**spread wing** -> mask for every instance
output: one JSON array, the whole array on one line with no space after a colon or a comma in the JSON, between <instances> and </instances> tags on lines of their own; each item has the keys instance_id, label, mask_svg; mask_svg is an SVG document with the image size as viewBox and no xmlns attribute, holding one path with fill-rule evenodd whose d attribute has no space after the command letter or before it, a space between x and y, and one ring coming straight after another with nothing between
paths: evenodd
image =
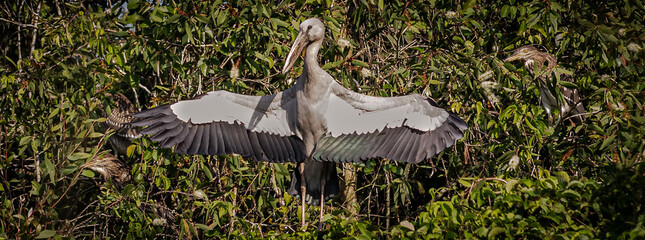
<instances>
[{"instance_id":1,"label":"spread wing","mask_svg":"<svg viewBox=\"0 0 645 240\"><path fill-rule=\"evenodd\" d=\"M152 135L151 140L161 142L162 147L166 148L175 147L175 152L189 154L218 155L235 153L262 161L277 162L299 162L304 161L305 155L303 140L295 133L295 111L289 109L296 108L296 100L291 91L286 91L267 96L250 96L221 91L210 92L191 100L187 100L168 105L164 105L135 114L140 120L132 124L139 127L148 126L140 133Z\"/></svg>"},{"instance_id":2,"label":"spread wing","mask_svg":"<svg viewBox=\"0 0 645 240\"><path fill-rule=\"evenodd\" d=\"M131 122L135 119L131 115L137 112L137 111L133 104L121 93L113 94L107 93L106 96L113 98L116 104L111 110L110 114L107 115L105 125L110 129L112 129L116 132L108 140L117 153L127 153L127 148L131 145L131 141L142 136L135 127L131 126Z\"/></svg>"},{"instance_id":3,"label":"spread wing","mask_svg":"<svg viewBox=\"0 0 645 240\"><path fill-rule=\"evenodd\" d=\"M368 96L352 92L345 89L339 89L330 96L327 114L327 132L318 142L314 151L313 158L322 161L345 162L357 162L377 157L412 163L419 162L453 145L455 141L463 137L463 130L467 129L466 123L455 115L439 107L433 100L415 94L406 96L385 98Z\"/></svg>"}]
</instances>

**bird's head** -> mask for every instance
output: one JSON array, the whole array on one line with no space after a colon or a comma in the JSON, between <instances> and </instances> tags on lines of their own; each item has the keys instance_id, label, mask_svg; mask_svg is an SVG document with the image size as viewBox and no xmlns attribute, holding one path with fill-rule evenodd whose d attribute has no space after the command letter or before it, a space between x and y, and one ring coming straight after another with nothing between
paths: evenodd
<instances>
[{"instance_id":1,"label":"bird's head","mask_svg":"<svg viewBox=\"0 0 645 240\"><path fill-rule=\"evenodd\" d=\"M545 70L543 68L546 62L546 70L551 70L557 63L557 59L553 56L547 52L540 51L532 45L526 45L515 50L513 54L504 60L504 62L519 60L523 61L525 66L528 70L534 74L536 74L535 71L541 71Z\"/></svg>"},{"instance_id":2,"label":"bird's head","mask_svg":"<svg viewBox=\"0 0 645 240\"><path fill-rule=\"evenodd\" d=\"M533 46L531 45L526 45L515 50L513 54L504 60L504 62L507 62L519 60L526 61L531 60L535 60L536 57L539 56L540 51Z\"/></svg>"},{"instance_id":3,"label":"bird's head","mask_svg":"<svg viewBox=\"0 0 645 240\"><path fill-rule=\"evenodd\" d=\"M106 179L114 178L117 182L124 182L129 180L130 178L129 170L126 164L110 153L100 156L94 158L82 165L83 168L88 168L101 174Z\"/></svg>"},{"instance_id":4,"label":"bird's head","mask_svg":"<svg viewBox=\"0 0 645 240\"><path fill-rule=\"evenodd\" d=\"M289 52L286 61L281 73L286 73L293 65L302 51L312 43L322 41L324 37L325 29L324 24L317 18L311 18L306 20L301 23L299 28L299 32Z\"/></svg>"}]
</instances>

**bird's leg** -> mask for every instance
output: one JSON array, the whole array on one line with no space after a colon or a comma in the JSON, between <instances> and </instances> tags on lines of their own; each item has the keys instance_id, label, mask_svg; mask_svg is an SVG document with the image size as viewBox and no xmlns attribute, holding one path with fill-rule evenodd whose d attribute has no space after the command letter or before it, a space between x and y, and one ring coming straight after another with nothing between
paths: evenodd
<instances>
[{"instance_id":1,"label":"bird's leg","mask_svg":"<svg viewBox=\"0 0 645 240\"><path fill-rule=\"evenodd\" d=\"M323 212L325 191L326 179L327 173L326 175L327 169L326 165L325 163L323 168L321 181L320 196L320 210L319 219L318 230L321 231L322 229Z\"/></svg>"},{"instance_id":2,"label":"bird's leg","mask_svg":"<svg viewBox=\"0 0 645 240\"><path fill-rule=\"evenodd\" d=\"M299 168L301 181L300 183L301 185L301 204L302 208L301 213L302 213L301 217L301 223L303 230L305 226L305 210L306 186L304 172L305 167L305 163L303 162L301 163L300 164L300 170Z\"/></svg>"}]
</instances>

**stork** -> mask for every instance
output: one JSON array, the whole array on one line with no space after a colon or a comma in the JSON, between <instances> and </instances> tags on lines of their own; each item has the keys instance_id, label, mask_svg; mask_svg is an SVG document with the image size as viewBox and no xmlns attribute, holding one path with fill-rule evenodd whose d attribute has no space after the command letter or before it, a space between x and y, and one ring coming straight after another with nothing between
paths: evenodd
<instances>
[{"instance_id":1,"label":"stork","mask_svg":"<svg viewBox=\"0 0 645 240\"><path fill-rule=\"evenodd\" d=\"M467 129L466 123L457 116L439 107L435 101L417 94L395 97L376 97L359 94L342 86L329 74L319 66L317 56L323 41L325 30L323 23L318 18L310 18L300 24L299 31L289 52L282 73L287 73L304 50L305 52L303 72L294 85L287 90L266 96L251 96L222 91L209 92L190 100L181 101L143 111L133 116L140 119L134 126L148 126L140 133L152 135L151 140L161 142L162 148L174 147L176 153L214 155L237 153L243 157L270 162L297 162L298 170L293 172L291 186L288 192L293 195L301 195L302 223L304 227L305 204L321 203L320 217L322 222L322 207L324 201L338 194L339 189L335 163L359 162L374 158L384 158L409 163L417 163L432 156L453 145L455 141L463 137L463 131Z\"/></svg>"}]
</instances>

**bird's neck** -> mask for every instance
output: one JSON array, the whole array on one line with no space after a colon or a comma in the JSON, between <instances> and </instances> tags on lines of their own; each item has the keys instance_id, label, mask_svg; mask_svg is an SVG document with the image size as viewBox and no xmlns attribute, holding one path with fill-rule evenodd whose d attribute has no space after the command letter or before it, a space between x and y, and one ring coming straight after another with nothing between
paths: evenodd
<instances>
[{"instance_id":1,"label":"bird's neck","mask_svg":"<svg viewBox=\"0 0 645 240\"><path fill-rule=\"evenodd\" d=\"M314 74L318 71L322 71L322 68L319 66L318 61L318 53L320 48L322 44L322 41L317 41L312 43L306 48L305 57L305 62L304 66L307 73Z\"/></svg>"},{"instance_id":2,"label":"bird's neck","mask_svg":"<svg viewBox=\"0 0 645 240\"><path fill-rule=\"evenodd\" d=\"M319 50L321 46L322 41L318 41L310 44L306 50L305 55L305 62L303 72L304 77L303 80L303 89L308 98L317 99L324 97L327 91L323 89L328 89L331 83L334 81L320 66L317 59Z\"/></svg>"},{"instance_id":3,"label":"bird's neck","mask_svg":"<svg viewBox=\"0 0 645 240\"><path fill-rule=\"evenodd\" d=\"M534 59L530 59L525 62L525 67L526 67L535 75L541 75L545 73L550 72L557 64L557 59L551 55L547 53L540 53L537 58Z\"/></svg>"}]
</instances>

